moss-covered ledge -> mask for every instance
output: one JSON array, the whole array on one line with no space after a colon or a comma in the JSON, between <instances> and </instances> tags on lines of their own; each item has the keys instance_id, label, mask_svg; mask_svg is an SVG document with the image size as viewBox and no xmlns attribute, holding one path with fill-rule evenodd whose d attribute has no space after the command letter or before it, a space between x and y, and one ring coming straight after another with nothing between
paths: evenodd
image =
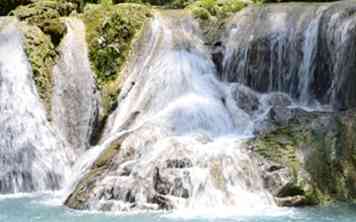
<instances>
[{"instance_id":1,"label":"moss-covered ledge","mask_svg":"<svg viewBox=\"0 0 356 222\"><path fill-rule=\"evenodd\" d=\"M66 27L60 18L63 16L67 16L73 12L77 10L77 5L73 3L69 2L62 3L61 1L55 1L48 0L44 1L38 1L34 3L29 4L25 6L19 6L9 14L16 16L19 20L38 27L46 34L50 36L52 42L56 47L60 42L61 38L65 35L66 31Z\"/></svg>"},{"instance_id":2,"label":"moss-covered ledge","mask_svg":"<svg viewBox=\"0 0 356 222\"><path fill-rule=\"evenodd\" d=\"M272 161L275 169L269 169L278 173L279 168L287 168L292 178L292 184L288 184L288 190L283 194L282 198L292 197L294 196L303 197L303 201L297 203L302 205L317 204L324 204L331 201L342 200L356 200L356 110L339 113L308 113L286 126L281 127L269 133L260 136L249 142L250 148L261 158L265 160Z\"/></svg>"},{"instance_id":3,"label":"moss-covered ledge","mask_svg":"<svg viewBox=\"0 0 356 222\"><path fill-rule=\"evenodd\" d=\"M127 60L134 41L138 38L147 19L151 17L151 10L147 6L136 4L128 4L123 4L113 5L103 4L99 5L89 4L85 7L84 13L81 17L86 25L87 33L87 40L89 47L89 57L94 71L97 84L102 96L101 96L103 111L100 118L105 119L110 112L116 107L116 103L117 97L120 91L121 73L123 66Z\"/></svg>"},{"instance_id":4,"label":"moss-covered ledge","mask_svg":"<svg viewBox=\"0 0 356 222\"><path fill-rule=\"evenodd\" d=\"M49 37L42 32L37 26L29 25L25 23L21 23L20 29L24 34L24 44L25 52L32 66L33 76L37 90L41 99L47 110L49 114L51 107L51 98L53 85L52 78L52 69L55 63L55 60L57 56L55 49Z\"/></svg>"},{"instance_id":5,"label":"moss-covered ledge","mask_svg":"<svg viewBox=\"0 0 356 222\"><path fill-rule=\"evenodd\" d=\"M51 110L51 102L53 83L52 70L58 56L56 48L60 43L66 32L66 26L62 17L71 15L80 12L82 5L84 4L82 0L11 0L10 2L13 9L9 14L18 18L21 22L21 29L24 34L24 47L28 58L32 66L33 76L39 95L49 114Z\"/></svg>"},{"instance_id":6,"label":"moss-covered ledge","mask_svg":"<svg viewBox=\"0 0 356 222\"><path fill-rule=\"evenodd\" d=\"M50 113L51 107L51 100L53 84L52 71L58 55L56 49L66 32L66 27L61 17L66 16L77 10L79 6L74 1L50 0L40 0L36 1L32 1L27 4L21 4L8 14L17 17L21 22L21 29L24 34L24 48L32 67L35 84L40 97L47 110L47 113Z\"/></svg>"}]
</instances>

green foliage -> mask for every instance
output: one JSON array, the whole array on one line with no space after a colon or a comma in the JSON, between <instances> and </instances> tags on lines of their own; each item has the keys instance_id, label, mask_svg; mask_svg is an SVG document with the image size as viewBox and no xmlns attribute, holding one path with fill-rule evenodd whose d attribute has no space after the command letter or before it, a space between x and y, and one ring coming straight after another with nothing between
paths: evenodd
<instances>
[{"instance_id":1,"label":"green foliage","mask_svg":"<svg viewBox=\"0 0 356 222\"><path fill-rule=\"evenodd\" d=\"M24 24L20 27L24 34L24 45L25 51L30 62L32 67L33 72L33 76L38 93L40 97L48 111L50 111L51 106L51 99L53 83L52 80L52 69L55 63L56 53L53 45L49 37L42 32L39 28L35 26L27 25Z\"/></svg>"},{"instance_id":2,"label":"green foliage","mask_svg":"<svg viewBox=\"0 0 356 222\"><path fill-rule=\"evenodd\" d=\"M195 0L175 0L171 1L168 5L169 8L177 9L181 9L185 8L191 4L195 2Z\"/></svg>"},{"instance_id":3,"label":"green foliage","mask_svg":"<svg viewBox=\"0 0 356 222\"><path fill-rule=\"evenodd\" d=\"M53 1L40 1L23 6L18 7L9 14L14 15L21 21L24 21L31 25L37 26L45 33L51 37L51 39L55 46L57 46L66 32L66 28L65 24L60 20L61 16L67 16L73 12L79 9L77 4L73 1L72 3L71 1L61 2L64 0Z\"/></svg>"},{"instance_id":4,"label":"green foliage","mask_svg":"<svg viewBox=\"0 0 356 222\"><path fill-rule=\"evenodd\" d=\"M24 34L25 51L32 67L34 80L40 97L49 112L51 108L52 82L52 69L54 65L57 54L55 48L60 42L66 31L66 26L61 20L61 15L67 15L77 8L76 4L67 1L63 3L61 1L35 1L37 2L19 6L9 14L16 16L22 23L21 28Z\"/></svg>"},{"instance_id":5,"label":"green foliage","mask_svg":"<svg viewBox=\"0 0 356 222\"><path fill-rule=\"evenodd\" d=\"M208 20L211 16L211 15L207 9L203 7L194 7L191 9L194 16L200 19L204 20Z\"/></svg>"},{"instance_id":6,"label":"green foliage","mask_svg":"<svg viewBox=\"0 0 356 222\"><path fill-rule=\"evenodd\" d=\"M100 3L105 6L109 6L113 4L112 0L101 0Z\"/></svg>"},{"instance_id":7,"label":"green foliage","mask_svg":"<svg viewBox=\"0 0 356 222\"><path fill-rule=\"evenodd\" d=\"M193 3L187 7L187 8L191 10L194 16L200 19L205 20L215 17L218 19L223 19L239 11L246 6L246 3L245 3L240 0L200 0Z\"/></svg>"},{"instance_id":8,"label":"green foliage","mask_svg":"<svg viewBox=\"0 0 356 222\"><path fill-rule=\"evenodd\" d=\"M120 90L120 74L122 67L127 59L131 48L132 43L137 35L139 34L147 18L151 16L150 11L146 6L135 4L124 4L114 5L103 4L99 5L90 5L86 8L83 16L82 16L87 28L87 39L89 47L89 56L94 70L97 83L102 95L102 101L104 109L103 118L115 107L117 96Z\"/></svg>"},{"instance_id":9,"label":"green foliage","mask_svg":"<svg viewBox=\"0 0 356 222\"><path fill-rule=\"evenodd\" d=\"M70 15L71 13L79 11L83 0L31 0L27 1L23 0L0 0L0 6L4 5L4 2L11 3L11 7L14 8L9 14L17 17L22 23L21 28L24 34L24 41L25 51L32 67L33 72L33 76L39 96L49 112L51 108L51 100L53 83L52 82L52 70L57 56L56 47L58 46L66 32L66 26L60 17Z\"/></svg>"}]
</instances>

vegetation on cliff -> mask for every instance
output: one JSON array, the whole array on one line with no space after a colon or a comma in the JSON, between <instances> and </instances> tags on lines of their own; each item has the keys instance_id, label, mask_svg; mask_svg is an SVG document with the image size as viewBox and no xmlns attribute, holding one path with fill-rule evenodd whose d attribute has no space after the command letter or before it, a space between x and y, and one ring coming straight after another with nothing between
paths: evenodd
<instances>
[{"instance_id":1,"label":"vegetation on cliff","mask_svg":"<svg viewBox=\"0 0 356 222\"><path fill-rule=\"evenodd\" d=\"M50 111L51 97L53 84L52 81L52 69L55 63L57 53L55 49L66 32L65 24L62 21L60 17L68 15L77 8L76 4L70 2L50 1L34 1L31 3L19 6L9 14L16 16L22 23L21 28L24 34L25 51L32 66L35 83L39 94L48 111Z\"/></svg>"},{"instance_id":2,"label":"vegetation on cliff","mask_svg":"<svg viewBox=\"0 0 356 222\"><path fill-rule=\"evenodd\" d=\"M20 28L24 34L24 45L25 51L29 59L33 72L33 76L37 90L42 101L46 108L48 113L50 113L51 107L51 102L53 83L52 71L57 59L58 53L56 49L59 44L66 33L66 26L62 17L78 13L85 2L81 0L29 0L15 0L9 1L0 2L0 6L4 6L7 11L2 14L8 14L12 16L16 16L21 22ZM13 10L9 12L10 9L15 9Z\"/></svg>"},{"instance_id":3,"label":"vegetation on cliff","mask_svg":"<svg viewBox=\"0 0 356 222\"><path fill-rule=\"evenodd\" d=\"M239 11L247 5L246 3L240 0L200 0L195 2L188 6L188 7L192 12L194 16L203 20L214 19L223 19Z\"/></svg>"},{"instance_id":4,"label":"vegetation on cliff","mask_svg":"<svg viewBox=\"0 0 356 222\"><path fill-rule=\"evenodd\" d=\"M123 66L128 57L133 41L139 34L147 18L151 17L150 9L146 6L135 4L129 4L109 5L104 4L100 5L88 5L86 8L82 18L86 25L87 31L87 39L89 47L89 55L95 75L98 87L102 93L103 116L106 116L111 110L115 108L117 96L120 90L120 73Z\"/></svg>"},{"instance_id":5,"label":"vegetation on cliff","mask_svg":"<svg viewBox=\"0 0 356 222\"><path fill-rule=\"evenodd\" d=\"M190 11L194 17L199 23L204 35L206 43L207 44L213 47L219 39L224 31L225 25L229 17L241 10L249 4L240 0L199 0L187 5L186 9Z\"/></svg>"},{"instance_id":6,"label":"vegetation on cliff","mask_svg":"<svg viewBox=\"0 0 356 222\"><path fill-rule=\"evenodd\" d=\"M54 46L51 41L49 37L42 32L37 26L22 24L21 28L24 34L24 41L25 51L32 66L33 73L33 77L40 97L46 107L47 111L50 110L52 90L53 85L52 80L52 69L54 65L57 54L56 54Z\"/></svg>"},{"instance_id":7,"label":"vegetation on cliff","mask_svg":"<svg viewBox=\"0 0 356 222\"><path fill-rule=\"evenodd\" d=\"M0 0L0 6L3 6L0 14L8 14L16 16L22 23L20 27L24 34L25 51L32 66L34 78L38 92L47 109L50 110L52 90L52 70L57 58L56 48L66 33L66 27L61 17L75 15L80 17L86 25L86 34L89 50L89 55L97 86L100 90L103 109L101 123L116 106L116 100L122 85L122 70L129 56L135 39L139 37L147 20L152 16L150 7L143 4L163 5L174 8L185 8L191 11L194 17L198 19L209 44L213 45L223 27L225 19L248 5L240 0L203 0L193 1L177 0L167 1L153 0L131 1L137 3L124 3L113 5L122 1L101 0L100 4L88 4L84 7L86 3L100 3L97 0L88 1L80 0L65 1L45 0L41 1L29 0ZM300 119L262 135L248 143L261 159L270 161L283 168L287 168L292 178L286 190L279 194L278 198L298 196L303 196L303 204L317 204L335 200L350 200L356 198L356 149L356 115L354 111L338 114L308 114L306 119ZM78 184L88 184L110 166L110 161L120 149L120 144L116 143L110 147L99 157L86 177ZM67 205L76 208L83 208L82 204L90 193L84 186L79 185L68 200ZM255 3L275 2L262 0Z\"/></svg>"}]
</instances>

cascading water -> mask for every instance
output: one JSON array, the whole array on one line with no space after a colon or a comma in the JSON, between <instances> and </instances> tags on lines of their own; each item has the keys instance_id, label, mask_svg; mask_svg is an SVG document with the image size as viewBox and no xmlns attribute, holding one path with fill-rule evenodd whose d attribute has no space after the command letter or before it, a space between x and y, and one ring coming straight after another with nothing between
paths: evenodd
<instances>
[{"instance_id":1,"label":"cascading water","mask_svg":"<svg viewBox=\"0 0 356 222\"><path fill-rule=\"evenodd\" d=\"M120 152L113 157L105 169L95 169L101 172L93 178L91 172L85 174L77 187L86 194L80 195L82 206L76 205L76 192L68 198L66 204L72 207L106 210L152 209L163 208L191 208L195 209L233 207L240 209L273 205L272 199L264 189L257 170L257 163L241 145L244 140L253 135L254 125L252 117L237 106L232 92L237 88L220 82L216 78L216 71L200 35L198 26L191 17L183 12L172 12L168 15L157 15L152 21L150 30L144 36L145 47L129 64L126 71L130 73L119 97L119 105L107 124L106 137L113 141L113 136L123 130L136 129L125 136L120 143Z\"/></svg>"},{"instance_id":2,"label":"cascading water","mask_svg":"<svg viewBox=\"0 0 356 222\"><path fill-rule=\"evenodd\" d=\"M355 16L356 8L355 0L326 4L311 4L299 3L271 5L266 5L262 7L249 7L241 12L236 14L227 27L227 34L222 41L225 48L221 77L224 81L237 82L246 85L257 91L264 93L274 91L281 91L287 93L297 100L299 104L310 106L320 104L339 109L346 109L355 105L356 94L353 85L356 60L355 47L355 41L350 40L355 38L356 22Z\"/></svg>"},{"instance_id":3,"label":"cascading water","mask_svg":"<svg viewBox=\"0 0 356 222\"><path fill-rule=\"evenodd\" d=\"M71 151L61 137L59 137L53 127L48 123L45 109L41 103L32 78L32 70L24 52L21 32L16 27L20 24L13 19L4 17L0 21L0 56L0 153L0 193L29 192L58 189L66 180L70 169Z\"/></svg>"},{"instance_id":4,"label":"cascading water","mask_svg":"<svg viewBox=\"0 0 356 222\"><path fill-rule=\"evenodd\" d=\"M60 58L54 69L54 90L52 101L52 121L74 149L78 156L88 149L90 140L93 133L95 123L98 112L98 102L96 94L96 87L94 77L90 67L85 37L85 28L83 22L75 18L66 18L67 33L62 41L60 48Z\"/></svg>"},{"instance_id":5,"label":"cascading water","mask_svg":"<svg viewBox=\"0 0 356 222\"><path fill-rule=\"evenodd\" d=\"M199 28L190 15L179 11L158 12L139 41L140 48L130 59L124 71L125 82L118 99L118 107L108 120L101 144L87 151L97 115L97 104L94 79L90 68L83 23L76 19L66 19L67 33L58 49L60 56L54 69L54 92L52 100L52 123L47 121L45 110L41 104L32 79L31 69L24 52L21 33L16 29L17 23L6 18L0 20L0 170L0 193L27 192L58 189L66 181L65 193L72 191L65 204L76 209L122 210L186 208L195 209L228 208L241 211L274 205L273 197L267 191L258 168L260 161L244 143L256 133L269 127L270 111L275 108L272 118L282 118L276 111L288 113L290 107L296 106L288 95L296 99L298 104L310 106L319 103L341 109L350 107L356 104L352 72L355 68L355 46L354 36L356 24L354 17L356 9L352 3L314 4L307 7L303 4L251 7L236 15L228 27L227 36L221 40L225 50L221 73L217 73L216 66L211 60L209 51L202 38ZM70 164L75 157L76 163L69 174Z\"/></svg>"}]
</instances>

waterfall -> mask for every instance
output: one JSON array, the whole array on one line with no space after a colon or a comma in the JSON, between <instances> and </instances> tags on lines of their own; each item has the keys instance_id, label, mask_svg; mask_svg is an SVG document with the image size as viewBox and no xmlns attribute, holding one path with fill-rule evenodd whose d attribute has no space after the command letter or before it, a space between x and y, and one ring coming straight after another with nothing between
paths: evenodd
<instances>
[{"instance_id":1,"label":"waterfall","mask_svg":"<svg viewBox=\"0 0 356 222\"><path fill-rule=\"evenodd\" d=\"M346 109L356 105L356 95L353 85L356 56L355 49L355 40L356 21L355 17L356 7L355 1L342 1L342 2L318 4L310 4L298 3L265 5L261 7L252 6L235 15L228 26L226 35L221 39L225 47L222 76L225 81L242 83L262 93L277 91L288 93L302 105L326 108L325 105L335 109Z\"/></svg>"},{"instance_id":2,"label":"waterfall","mask_svg":"<svg viewBox=\"0 0 356 222\"><path fill-rule=\"evenodd\" d=\"M96 93L96 87L93 73L90 67L85 36L85 28L83 22L75 18L66 18L65 22L67 27L67 33L63 39L59 47L60 57L54 68L54 90L52 101L52 121L58 128L62 134L73 148L78 155L83 153L90 147L89 143L94 129L95 123L98 113L98 101Z\"/></svg>"},{"instance_id":3,"label":"waterfall","mask_svg":"<svg viewBox=\"0 0 356 222\"><path fill-rule=\"evenodd\" d=\"M30 192L48 190L52 190L60 188L66 180L70 169L71 151L65 142L48 122L45 109L41 103L33 81L31 68L24 51L21 32L16 27L20 24L11 18L4 18L0 20L0 111L0 170L0 193Z\"/></svg>"},{"instance_id":4,"label":"waterfall","mask_svg":"<svg viewBox=\"0 0 356 222\"><path fill-rule=\"evenodd\" d=\"M229 22L219 45L224 50L222 64L214 64L211 58L211 50L205 43L199 26L189 13L184 11L155 11L153 18L148 22L121 74L124 80L118 99L118 106L108 119L99 145L90 148L90 140L95 132L99 103L95 83L88 56L84 24L77 18L66 18L67 33L57 49L59 56L53 71L54 86L51 113L52 121L48 122L45 108L41 103L33 79L31 67L24 50L22 33L18 30L19 22L11 18L0 18L0 193L31 192L64 188L65 202L71 208L116 211L156 209L231 209L239 211L269 207L275 204L272 195L268 192L259 168L262 160L244 143L258 133L271 126L272 118L283 118L298 109L290 111L296 107L345 109L356 106L355 78L353 73L356 68L356 7L353 0L339 3L317 4L306 5L301 3L281 4L250 7L235 15Z\"/></svg>"},{"instance_id":5,"label":"waterfall","mask_svg":"<svg viewBox=\"0 0 356 222\"><path fill-rule=\"evenodd\" d=\"M90 172L83 175L79 187L89 186L85 190L89 192L84 204L88 209L111 210L174 208L184 209L221 208L228 207L240 209L273 206L273 200L265 190L257 170L257 162L241 144L248 138L253 135L254 123L251 116L236 105L233 93L237 86L226 84L217 80L215 67L204 44L198 26L188 13L171 11L173 13L156 15L141 41L145 43L143 48L130 61L126 69L129 73L119 97L119 106L109 119L106 131L106 138L111 141L121 132L129 130L120 146L120 151L105 168L96 178L91 178ZM68 198L67 204L73 203L74 194ZM85 177L91 182L85 185Z\"/></svg>"}]
</instances>

